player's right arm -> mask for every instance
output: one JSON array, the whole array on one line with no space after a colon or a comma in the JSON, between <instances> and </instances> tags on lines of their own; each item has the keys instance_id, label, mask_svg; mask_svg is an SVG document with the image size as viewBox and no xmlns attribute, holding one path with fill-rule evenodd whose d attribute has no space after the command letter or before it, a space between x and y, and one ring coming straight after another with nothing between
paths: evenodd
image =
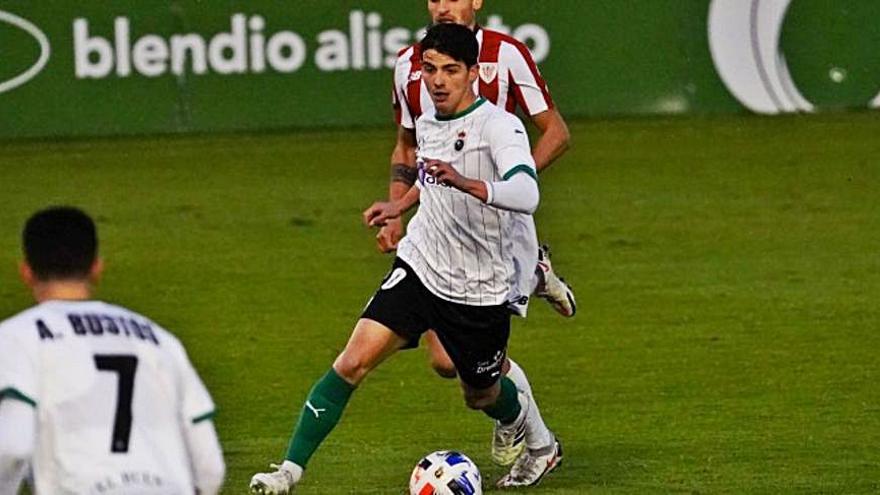
<instances>
[{"instance_id":1,"label":"player's right arm","mask_svg":"<svg viewBox=\"0 0 880 495\"><path fill-rule=\"evenodd\" d=\"M420 195L420 191L418 187L411 187L403 197L397 200L381 202L375 202L363 212L363 219L365 224L370 227L383 227L395 220L399 221L401 216L408 211L418 202Z\"/></svg>"},{"instance_id":2,"label":"player's right arm","mask_svg":"<svg viewBox=\"0 0 880 495\"><path fill-rule=\"evenodd\" d=\"M391 156L391 178L389 188L389 202L394 202L402 200L413 190L415 190L414 200L418 201L418 189L413 187L417 176L416 164L416 147L415 130L398 125L397 140ZM403 234L403 225L400 216L387 219L376 236L379 248L383 252L389 252L395 249Z\"/></svg>"},{"instance_id":3,"label":"player's right arm","mask_svg":"<svg viewBox=\"0 0 880 495\"><path fill-rule=\"evenodd\" d=\"M5 398L0 397L0 495L13 495L18 493L19 488L27 473L30 462L34 452L36 419L36 411L32 405L17 399L9 397Z\"/></svg>"},{"instance_id":4,"label":"player's right arm","mask_svg":"<svg viewBox=\"0 0 880 495\"><path fill-rule=\"evenodd\" d=\"M27 473L36 444L36 402L37 382L31 343L17 337L13 323L6 325L0 325L0 382L0 495L15 495Z\"/></svg>"},{"instance_id":5,"label":"player's right arm","mask_svg":"<svg viewBox=\"0 0 880 495\"><path fill-rule=\"evenodd\" d=\"M403 54L408 52L404 49L398 58L393 75L392 101L397 127L397 135L395 145L391 155L391 174L389 188L389 203L402 200L413 188L417 176L416 167L416 155L415 116L411 114L410 109L404 89L409 77L409 69L406 64L408 60ZM389 252L395 249L403 234L403 223L399 217L385 219L376 237L379 249L383 252Z\"/></svg>"}]
</instances>

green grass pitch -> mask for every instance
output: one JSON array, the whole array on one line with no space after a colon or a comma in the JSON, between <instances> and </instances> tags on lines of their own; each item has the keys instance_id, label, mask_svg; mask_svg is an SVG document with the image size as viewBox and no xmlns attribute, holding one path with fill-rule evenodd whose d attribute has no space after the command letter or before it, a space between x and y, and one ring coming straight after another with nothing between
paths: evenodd
<instances>
[{"instance_id":1,"label":"green grass pitch","mask_svg":"<svg viewBox=\"0 0 880 495\"><path fill-rule=\"evenodd\" d=\"M546 419L565 444L566 463L532 494L729 493L877 493L880 483L880 118L867 113L854 115L656 119L574 122L572 150L541 178L542 205L537 216L540 238L553 246L556 267L578 291L579 315L566 321L537 300L527 321L516 320L510 350L529 374ZM224 493L244 493L250 474L281 458L297 412L311 384L326 371L391 261L375 251L372 233L360 224L360 211L385 194L392 129L297 133L0 144L0 316L7 317L31 304L16 275L21 224L36 208L62 203L81 205L98 219L108 271L97 296L145 313L181 337L220 407L217 422L229 469ZM437 449L461 449L476 461L490 485L503 471L489 463L490 422L464 407L456 383L433 377L422 350L400 354L373 373L353 398L343 420L315 456L299 494L403 494L411 468L422 455Z\"/></svg>"}]
</instances>

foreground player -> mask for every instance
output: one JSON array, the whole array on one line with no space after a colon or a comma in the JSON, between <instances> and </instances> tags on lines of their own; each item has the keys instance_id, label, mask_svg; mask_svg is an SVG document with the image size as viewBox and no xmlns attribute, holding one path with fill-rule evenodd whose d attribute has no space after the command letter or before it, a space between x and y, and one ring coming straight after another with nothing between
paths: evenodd
<instances>
[{"instance_id":1,"label":"foreground player","mask_svg":"<svg viewBox=\"0 0 880 495\"><path fill-rule=\"evenodd\" d=\"M0 495L15 494L30 465L36 493L167 494L217 494L224 478L225 466L212 420L214 405L178 339L145 317L124 308L91 299L92 285L102 273L102 261L97 256L97 240L94 222L80 210L70 208L52 208L38 212L28 220L23 235L25 258L20 272L38 304L0 324Z\"/></svg>"},{"instance_id":2,"label":"foreground player","mask_svg":"<svg viewBox=\"0 0 880 495\"><path fill-rule=\"evenodd\" d=\"M438 113L418 120L423 178L422 202L401 244L391 270L364 311L347 344L330 369L311 389L291 439L285 461L274 472L254 474L249 488L256 494L287 494L300 480L308 461L339 420L352 393L370 371L399 350L413 346L428 328L433 328L457 367L467 406L484 412L512 432L524 428L527 442L540 433L522 425L530 423L529 403L520 397L513 382L501 374L509 336L511 315L505 304L513 283L514 270L510 260L511 211L532 213L538 205L539 194L527 136L520 120L482 99L477 99L470 85L477 77L477 44L472 31L457 25L432 26L422 43L426 70L424 74ZM534 484L560 463L562 454L558 441L547 431L548 444L523 454L510 473L498 482L503 486ZM402 213L399 203L376 203L363 214L368 224L377 225ZM466 137L458 137L461 126L474 131ZM483 180L461 176L465 169Z\"/></svg>"},{"instance_id":3,"label":"foreground player","mask_svg":"<svg viewBox=\"0 0 880 495\"><path fill-rule=\"evenodd\" d=\"M433 24L454 23L466 26L475 31L479 46L480 79L475 82L475 93L512 113L518 108L527 115L540 132L533 154L538 172L545 170L568 149L570 136L566 123L556 108L545 83L527 47L517 40L505 34L477 26L476 15L483 5L483 0L428 0L427 6ZM401 51L396 62L392 95L398 128L397 142L391 156L392 170L389 196L392 201L403 198L415 181L412 173L416 146L415 121L420 115L433 113L433 103L421 78L421 54L417 43ZM529 297L533 294L546 299L563 316L572 317L576 310L574 295L569 286L555 275L545 248L539 247L533 218L529 215L515 215L515 260L518 272L517 280L518 296L511 301L513 308L525 317ZM395 218L376 234L380 250L387 252L394 250L404 230L401 221ZM442 375L448 375L444 370L443 356L437 356L435 369Z\"/></svg>"},{"instance_id":4,"label":"foreground player","mask_svg":"<svg viewBox=\"0 0 880 495\"><path fill-rule=\"evenodd\" d=\"M544 170L568 148L569 134L566 124L556 108L528 48L516 39L502 33L482 28L476 24L477 11L482 7L482 0L428 0L427 7L433 24L452 23L465 26L474 31L480 46L479 59L479 77L474 88L476 93L512 113L518 108L529 117L541 134L532 153L538 172ZM393 97L398 127L398 139L392 155L392 179L389 191L390 200L402 200L408 192L406 203L417 200L417 189L412 187L415 181L416 120L423 114L433 114L434 104L426 85L419 76L423 70L420 47L416 44L400 52L395 68ZM533 293L547 300L562 316L573 316L576 310L574 295L569 286L554 273L546 247L539 248L533 216L517 212L512 216L514 241L513 257L517 275L516 287L508 301L514 311L525 317L529 298ZM505 437L504 430L496 426L492 446L492 458L498 465L512 464L525 448L522 436ZM424 335L432 367L441 377L453 378L457 375L454 365L434 333L429 331ZM531 386L523 369L510 358L505 364L503 371L529 399L538 419L540 414L531 392ZM381 228L377 236L380 249L386 252L395 249L403 229L401 220L393 219Z\"/></svg>"}]
</instances>

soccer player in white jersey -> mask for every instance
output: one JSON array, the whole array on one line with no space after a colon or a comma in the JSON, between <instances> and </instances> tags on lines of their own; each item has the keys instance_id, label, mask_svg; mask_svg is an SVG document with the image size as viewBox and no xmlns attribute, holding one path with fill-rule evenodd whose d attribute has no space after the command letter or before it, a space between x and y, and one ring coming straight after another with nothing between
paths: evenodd
<instances>
[{"instance_id":1,"label":"soccer player in white jersey","mask_svg":"<svg viewBox=\"0 0 880 495\"><path fill-rule=\"evenodd\" d=\"M254 474L250 485L252 492L262 494L286 494L299 482L311 456L336 425L352 393L370 371L396 352L413 346L427 329L434 329L456 367L467 405L484 413L511 431L524 430L526 444L534 447L521 456L508 475L498 481L501 486L534 485L562 461L561 447L551 432L536 430L528 400L524 400L513 382L500 371L505 360L511 314L505 303L514 285L514 266L510 263L512 211L532 213L540 201L535 169L524 127L516 117L475 96L471 84L477 76L477 43L472 31L462 26L450 24L433 26L422 41L424 62L431 68L423 73L438 111L419 120L421 205L401 243L391 270L363 312L345 347L330 369L312 388L300 413L284 462L271 472ZM376 203L364 212L365 222L376 226L401 214L403 202Z\"/></svg>"},{"instance_id":2,"label":"soccer player in white jersey","mask_svg":"<svg viewBox=\"0 0 880 495\"><path fill-rule=\"evenodd\" d=\"M480 77L474 83L475 93L512 113L518 109L528 116L540 133L533 152L538 172L542 172L568 149L570 136L566 123L557 109L545 82L526 45L506 34L481 27L476 22L476 15L483 5L483 0L428 0L427 7L433 23L455 23L467 26L475 31L479 45ZM400 51L395 66L392 98L398 130L397 141L391 156L392 178L389 188L390 200L402 199L413 183L412 169L415 146L415 121L423 113L432 113L433 103L421 78L421 57L419 45L415 44ZM554 273L546 247L539 247L533 218L529 215L515 215L514 220L517 240L514 253L517 269L517 285L519 296L510 301L512 308L522 316L526 315L529 297L534 294L544 298L563 316L572 317L576 310L574 295L570 287ZM380 250L388 252L394 249L403 232L401 220L394 220L380 230L376 237ZM434 367L442 375L446 375L448 359L440 353L432 356ZM436 339L429 333L427 337L429 348L433 350L438 348Z\"/></svg>"},{"instance_id":3,"label":"soccer player in white jersey","mask_svg":"<svg viewBox=\"0 0 880 495\"><path fill-rule=\"evenodd\" d=\"M510 112L521 109L541 133L532 153L539 173L547 168L568 149L570 136L566 123L555 106L546 84L525 44L506 34L481 27L476 22L476 15L482 6L483 0L428 0L428 9L433 23L455 23L467 26L475 31L479 45L480 78L474 82L475 93ZM391 156L392 170L389 194L391 200L401 199L410 189L414 182L413 169L416 144L415 121L422 113L432 113L433 103L420 76L422 68L419 45L415 44L400 51L395 66L392 97L398 131L396 144ZM554 273L545 247L539 247L533 218L529 215L516 215L514 219L517 239L514 252L517 269L518 297L510 301L512 308L522 316L526 315L529 298L533 293L547 300L563 316L572 317L576 310L574 295L570 287ZM397 218L381 228L376 237L380 251L393 252L404 230L401 221ZM442 375L448 375L446 365L450 362L441 354L432 357L435 369ZM433 350L437 342L428 333L428 345Z\"/></svg>"},{"instance_id":4,"label":"soccer player in white jersey","mask_svg":"<svg viewBox=\"0 0 880 495\"><path fill-rule=\"evenodd\" d=\"M479 46L480 77L474 83L474 92L511 113L518 109L528 116L541 133L532 154L538 171L544 170L568 148L569 132L527 47L511 36L481 27L476 23L476 14L483 4L482 0L430 0L426 3L433 24L456 23L474 30ZM397 142L392 155L392 179L389 189L390 199L402 199L415 182L416 121L421 115L433 113L434 103L421 76L423 70L420 46L415 44L400 51L394 71L393 99L398 130ZM517 276L517 290L510 295L509 305L518 315L525 316L530 295L534 293L548 300L559 313L565 316L573 316L576 309L574 295L569 286L554 273L546 247L539 248L533 216L517 212L513 215L515 240L513 254ZM522 436L506 437L496 425L492 449L492 460L501 465L511 465L523 450ZM452 379L457 375L454 364L433 332L424 334L432 368L441 376ZM393 219L380 229L377 240L381 250L386 252L395 249L403 229L400 219ZM532 402L532 407L538 411L527 376L522 368L511 359L504 364L504 372Z\"/></svg>"},{"instance_id":5,"label":"soccer player in white jersey","mask_svg":"<svg viewBox=\"0 0 880 495\"><path fill-rule=\"evenodd\" d=\"M225 468L213 422L214 404L179 340L148 318L119 306L91 299L92 289L102 270L102 261L97 256L97 238L94 223L86 214L76 208L60 207L39 211L28 220L23 233L25 257L20 272L39 304L0 323L0 495L14 495L30 470L33 476L33 491L40 494L216 494L222 484Z\"/></svg>"}]
</instances>

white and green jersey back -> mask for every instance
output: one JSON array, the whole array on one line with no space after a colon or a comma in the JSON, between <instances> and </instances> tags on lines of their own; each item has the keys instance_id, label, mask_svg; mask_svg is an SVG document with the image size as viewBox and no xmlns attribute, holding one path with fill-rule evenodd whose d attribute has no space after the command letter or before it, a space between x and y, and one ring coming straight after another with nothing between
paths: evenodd
<instances>
[{"instance_id":1,"label":"white and green jersey back","mask_svg":"<svg viewBox=\"0 0 880 495\"><path fill-rule=\"evenodd\" d=\"M399 245L398 256L409 264L432 293L445 300L475 306L501 305L515 297L513 254L512 212L491 206L466 193L439 183L424 171L424 161L434 159L450 163L459 173L468 178L493 182L505 180L521 172L536 178L536 174L527 134L521 121L515 116L480 98L465 111L448 117L424 114L416 121L417 155L419 167L420 206L407 227L407 233Z\"/></svg>"},{"instance_id":2,"label":"white and green jersey back","mask_svg":"<svg viewBox=\"0 0 880 495\"><path fill-rule=\"evenodd\" d=\"M0 323L0 394L3 400L21 400L35 407L38 419L33 465L36 492L45 494L194 493L192 463L183 434L185 424L210 418L214 410L212 399L190 362L182 345L175 337L145 317L121 307L95 301L47 301Z\"/></svg>"}]
</instances>

